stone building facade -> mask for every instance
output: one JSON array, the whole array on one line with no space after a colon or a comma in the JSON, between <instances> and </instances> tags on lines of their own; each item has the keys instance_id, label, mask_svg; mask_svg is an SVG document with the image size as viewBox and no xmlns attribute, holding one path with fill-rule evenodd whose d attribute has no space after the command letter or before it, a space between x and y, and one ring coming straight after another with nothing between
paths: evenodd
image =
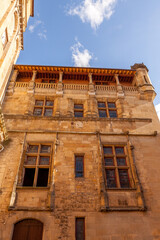
<instances>
[{"instance_id":1,"label":"stone building facade","mask_svg":"<svg viewBox=\"0 0 160 240\"><path fill-rule=\"evenodd\" d=\"M153 100L156 94L149 78L148 69L142 64L136 64L129 69L110 69L19 65L15 65L3 104L2 108L8 132L8 141L0 155L0 239L5 240L25 239L30 240L120 240L155 240L160 239L160 166L159 162L160 150L160 134L159 121L153 105Z\"/></svg>"}]
</instances>

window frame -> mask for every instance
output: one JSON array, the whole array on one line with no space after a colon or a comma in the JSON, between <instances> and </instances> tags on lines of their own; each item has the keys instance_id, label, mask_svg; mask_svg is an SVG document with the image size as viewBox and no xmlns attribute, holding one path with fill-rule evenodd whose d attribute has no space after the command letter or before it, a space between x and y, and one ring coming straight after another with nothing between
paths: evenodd
<instances>
[{"instance_id":1,"label":"window frame","mask_svg":"<svg viewBox=\"0 0 160 240\"><path fill-rule=\"evenodd\" d=\"M102 101L98 100L97 101L97 105L99 118L118 118L117 108L116 103L116 101L110 100L104 101L103 99ZM106 113L106 117L101 117L100 115L100 111L105 111ZM116 113L116 117L111 117L110 115L110 111L115 111ZM99 103L104 103L105 105L105 107L99 107ZM116 106L113 108L114 107L109 107L109 104L112 103Z\"/></svg>"},{"instance_id":2,"label":"window frame","mask_svg":"<svg viewBox=\"0 0 160 240\"><path fill-rule=\"evenodd\" d=\"M52 117L54 112L54 99L47 99L49 98L41 99L37 99L39 98L35 99L35 102L33 111L33 115L39 117L43 116L44 117ZM46 116L48 115L45 115L46 108L47 109L52 109L52 115ZM35 114L35 109L40 109L42 110L41 115ZM51 106L47 106L46 103L48 101L53 102L53 105ZM36 102L39 101L43 101L43 105L37 105Z\"/></svg>"},{"instance_id":3,"label":"window frame","mask_svg":"<svg viewBox=\"0 0 160 240\"><path fill-rule=\"evenodd\" d=\"M27 147L24 153L23 166L22 177L21 182L21 186L25 188L45 188L49 187L50 180L51 176L51 172L53 149L53 144L50 142L27 142ZM38 179L39 169L48 169L48 176L47 185L45 186L37 186ZM24 185L25 173L25 169L35 169L34 175L33 184L32 186L26 186ZM36 163L34 164L29 164L25 163L27 162L26 160L28 156L31 156L36 157ZM49 157L49 163L47 164L40 164L40 159L41 155L43 157ZM45 153L41 152L41 146L50 146L50 153ZM36 152L28 152L29 145L30 146L38 146L38 151Z\"/></svg>"},{"instance_id":4,"label":"window frame","mask_svg":"<svg viewBox=\"0 0 160 240\"><path fill-rule=\"evenodd\" d=\"M78 178L83 179L84 177L84 154L75 154L74 156L74 160L75 172L74 170L75 174L75 179L80 179ZM76 158L78 157L82 157L83 159L82 158L83 168L83 172L82 170L83 176L76 176L77 171L76 170ZM79 172L78 171L78 173L79 173Z\"/></svg>"},{"instance_id":5,"label":"window frame","mask_svg":"<svg viewBox=\"0 0 160 240\"><path fill-rule=\"evenodd\" d=\"M104 171L106 187L107 189L111 190L124 189L122 190L129 189L133 189L134 187L133 181L133 177L131 173L131 167L129 161L129 157L127 149L127 145L125 144L103 144L103 161ZM106 171L109 170L114 170L115 172L115 181L116 185L117 186L113 187L108 186L107 180L107 176ZM128 174L128 181L129 187L123 187L121 186L119 170L126 170ZM113 165L108 165L108 167L105 163L105 158L108 158L113 159ZM116 160L119 158L124 158L125 160L125 165L118 165L118 161ZM105 147L110 148L112 148L112 154L106 154L104 153L104 149ZM124 154L116 154L116 150L115 149L119 147L124 149Z\"/></svg>"}]
</instances>

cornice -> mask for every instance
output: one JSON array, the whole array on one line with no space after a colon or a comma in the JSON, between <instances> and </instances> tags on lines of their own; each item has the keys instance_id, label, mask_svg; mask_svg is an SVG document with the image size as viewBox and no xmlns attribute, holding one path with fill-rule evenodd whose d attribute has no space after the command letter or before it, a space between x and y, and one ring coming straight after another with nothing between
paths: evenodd
<instances>
[{"instance_id":1,"label":"cornice","mask_svg":"<svg viewBox=\"0 0 160 240\"><path fill-rule=\"evenodd\" d=\"M136 70L125 69L121 69L103 68L91 68L77 67L73 67L55 66L49 66L31 65L14 65L14 69L19 71L21 72L30 71L47 72L53 72L57 73L62 72L68 74L66 73L75 74L90 74L88 73L96 74L100 74L104 75L108 74L113 75L115 74L127 76L134 76L136 72Z\"/></svg>"}]
</instances>

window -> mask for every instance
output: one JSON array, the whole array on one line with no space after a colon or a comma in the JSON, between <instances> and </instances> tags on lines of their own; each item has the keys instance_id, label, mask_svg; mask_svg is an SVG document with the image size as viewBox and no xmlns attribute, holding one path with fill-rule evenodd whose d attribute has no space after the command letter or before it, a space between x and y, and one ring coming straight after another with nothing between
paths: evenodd
<instances>
[{"instance_id":1,"label":"window","mask_svg":"<svg viewBox=\"0 0 160 240\"><path fill-rule=\"evenodd\" d=\"M50 100L37 100L35 101L34 114L36 116L52 116L53 114L54 101Z\"/></svg>"},{"instance_id":2,"label":"window","mask_svg":"<svg viewBox=\"0 0 160 240\"><path fill-rule=\"evenodd\" d=\"M107 102L107 105L106 102L98 102L98 107L99 117L102 118L108 117L112 118L116 118L117 117L117 113L116 106L115 102Z\"/></svg>"},{"instance_id":3,"label":"window","mask_svg":"<svg viewBox=\"0 0 160 240\"><path fill-rule=\"evenodd\" d=\"M130 183L129 174L129 168L127 162L127 158L125 146L105 146L103 147L104 157L104 162L105 172L106 176L107 188L129 188L131 187Z\"/></svg>"},{"instance_id":4,"label":"window","mask_svg":"<svg viewBox=\"0 0 160 240\"><path fill-rule=\"evenodd\" d=\"M4 49L8 41L8 38L7 27L1 36L1 39L3 46Z\"/></svg>"},{"instance_id":5,"label":"window","mask_svg":"<svg viewBox=\"0 0 160 240\"><path fill-rule=\"evenodd\" d=\"M74 104L74 116L77 117L83 117L83 104Z\"/></svg>"},{"instance_id":6,"label":"window","mask_svg":"<svg viewBox=\"0 0 160 240\"><path fill-rule=\"evenodd\" d=\"M84 177L84 156L75 156L75 177Z\"/></svg>"},{"instance_id":7,"label":"window","mask_svg":"<svg viewBox=\"0 0 160 240\"><path fill-rule=\"evenodd\" d=\"M85 240L85 218L76 218L75 221L75 230L76 240Z\"/></svg>"},{"instance_id":8,"label":"window","mask_svg":"<svg viewBox=\"0 0 160 240\"><path fill-rule=\"evenodd\" d=\"M49 171L51 159L51 144L28 144L27 149L25 156L24 165L24 171L23 186L43 187L47 187L48 183Z\"/></svg>"}]
</instances>

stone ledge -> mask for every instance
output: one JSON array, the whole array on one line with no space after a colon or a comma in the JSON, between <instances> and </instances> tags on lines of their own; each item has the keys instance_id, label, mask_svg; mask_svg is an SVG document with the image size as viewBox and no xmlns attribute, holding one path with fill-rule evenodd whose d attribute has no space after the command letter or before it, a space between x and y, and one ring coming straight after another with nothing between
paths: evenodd
<instances>
[{"instance_id":1,"label":"stone ledge","mask_svg":"<svg viewBox=\"0 0 160 240\"><path fill-rule=\"evenodd\" d=\"M102 122L107 121L120 121L137 122L152 122L152 119L150 118L106 118L92 117L94 118L88 117L83 117L79 118L63 116L64 117L51 117L39 116L16 114L6 114L8 113L4 114L5 119L19 119L36 120L46 120L69 121L98 121Z\"/></svg>"}]
</instances>

